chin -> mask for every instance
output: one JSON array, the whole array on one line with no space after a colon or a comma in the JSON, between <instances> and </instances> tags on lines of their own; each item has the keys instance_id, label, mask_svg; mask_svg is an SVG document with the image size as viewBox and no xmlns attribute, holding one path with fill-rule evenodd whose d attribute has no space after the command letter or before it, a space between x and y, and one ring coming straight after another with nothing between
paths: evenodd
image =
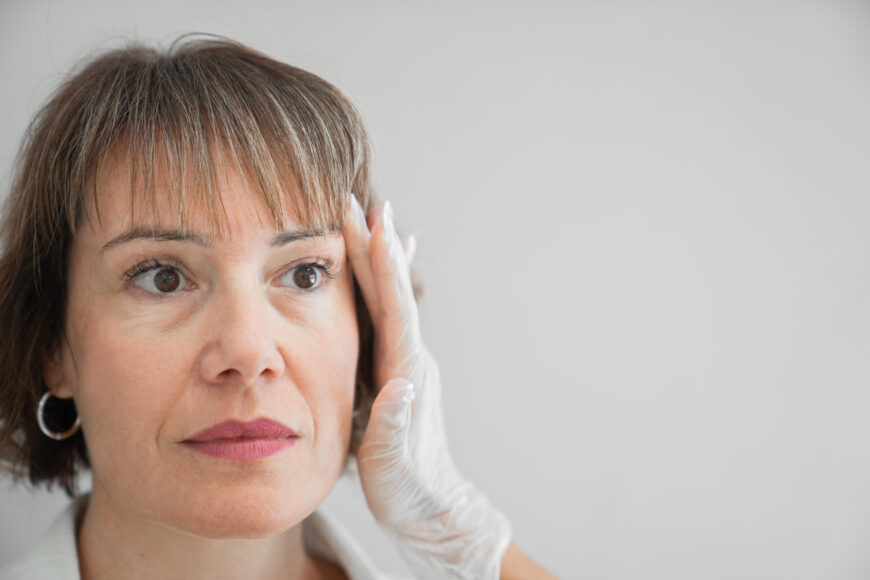
<instances>
[{"instance_id":1,"label":"chin","mask_svg":"<svg viewBox=\"0 0 870 580\"><path fill-rule=\"evenodd\" d=\"M197 520L193 528L187 530L197 535L213 539L256 539L276 536L301 523L318 506L313 506L312 509L292 510L271 510L267 508L243 510L230 510L222 509Z\"/></svg>"},{"instance_id":2,"label":"chin","mask_svg":"<svg viewBox=\"0 0 870 580\"><path fill-rule=\"evenodd\" d=\"M324 501L330 490L309 489L302 493L296 490L282 488L251 490L240 487L227 493L203 493L185 502L170 514L164 513L163 519L173 527L198 536L214 539L255 539L275 536L299 524Z\"/></svg>"}]
</instances>

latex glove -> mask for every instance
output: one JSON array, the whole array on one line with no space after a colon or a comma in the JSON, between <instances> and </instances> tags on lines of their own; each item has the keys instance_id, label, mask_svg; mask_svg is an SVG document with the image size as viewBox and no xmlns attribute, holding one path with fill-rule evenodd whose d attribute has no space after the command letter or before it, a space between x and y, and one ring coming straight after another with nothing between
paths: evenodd
<instances>
[{"instance_id":1,"label":"latex glove","mask_svg":"<svg viewBox=\"0 0 870 580\"><path fill-rule=\"evenodd\" d=\"M449 454L442 416L441 387L438 367L421 340L418 314L409 273L409 251L404 250L394 226L389 202L371 213L371 231L362 209L354 196L343 232L350 261L375 326L375 373L377 384L382 386L373 405L371 417L357 455L358 471L367 502L375 518L395 544L406 563L419 578L498 579L504 554L510 542L511 528L508 519L491 505L485 495L459 474Z\"/></svg>"}]
</instances>

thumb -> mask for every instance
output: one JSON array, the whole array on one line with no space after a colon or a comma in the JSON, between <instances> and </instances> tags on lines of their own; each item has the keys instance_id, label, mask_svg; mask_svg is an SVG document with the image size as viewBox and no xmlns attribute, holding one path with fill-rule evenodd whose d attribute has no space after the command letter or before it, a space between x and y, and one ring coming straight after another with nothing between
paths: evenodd
<instances>
[{"instance_id":1,"label":"thumb","mask_svg":"<svg viewBox=\"0 0 870 580\"><path fill-rule=\"evenodd\" d=\"M392 440L409 426L411 419L413 407L412 402L415 397L415 391L413 383L404 378L393 378L382 387L373 404L369 424L364 438L372 438L383 443Z\"/></svg>"}]
</instances>

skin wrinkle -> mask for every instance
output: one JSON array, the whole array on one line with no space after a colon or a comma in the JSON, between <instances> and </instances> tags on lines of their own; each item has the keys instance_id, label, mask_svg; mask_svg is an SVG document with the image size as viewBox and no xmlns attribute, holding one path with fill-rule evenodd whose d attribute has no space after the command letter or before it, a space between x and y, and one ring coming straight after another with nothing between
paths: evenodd
<instances>
[{"instance_id":1,"label":"skin wrinkle","mask_svg":"<svg viewBox=\"0 0 870 580\"><path fill-rule=\"evenodd\" d=\"M161 228L136 226L105 243L100 250L101 254L106 250L127 242L139 239L149 239L153 241L187 241L202 247L210 247L214 244L209 235L197 232L184 231L167 228ZM333 230L327 233L322 232L315 228L298 228L293 230L280 233L275 235L269 245L273 247L279 247L299 240L337 234L337 231Z\"/></svg>"},{"instance_id":2,"label":"skin wrinkle","mask_svg":"<svg viewBox=\"0 0 870 580\"><path fill-rule=\"evenodd\" d=\"M117 185L130 182L123 167L108 167L105 178L96 182L105 228L96 227L92 218L75 239L71 256L68 329L69 339L53 381L56 394L74 396L92 457L94 489L79 541L83 562L95 569L115 562L133 572L140 553L167 554L163 561L147 563L182 570L238 571L249 565L251 546L265 550L259 571L244 570L246 577L265 576L268 569L294 570L311 564L302 549L299 523L326 498L341 470L349 441L359 339L353 299L352 273L345 256L342 235L303 239L279 248L273 246L275 232L258 224L271 222L267 210L234 172L228 173L221 196L227 204L228 234L205 248L188 242L139 239L118 245L105 261L98 259L100 247L125 226L131 196ZM293 427L301 437L294 446L270 457L243 465L200 455L178 443L197 431L228 418L247 420L261 416L273 417ZM119 276L142 257L166 255L180 261L189 289L164 300L148 299L144 291L121 281ZM316 294L274 285L286 279L285 264L316 256L333 258L340 271ZM192 224L209 223L202 211L191 213ZM156 214L172 214L171 203L154 209ZM198 568L195 556L208 556L207 568ZM208 538L226 538L218 550Z\"/></svg>"}]
</instances>

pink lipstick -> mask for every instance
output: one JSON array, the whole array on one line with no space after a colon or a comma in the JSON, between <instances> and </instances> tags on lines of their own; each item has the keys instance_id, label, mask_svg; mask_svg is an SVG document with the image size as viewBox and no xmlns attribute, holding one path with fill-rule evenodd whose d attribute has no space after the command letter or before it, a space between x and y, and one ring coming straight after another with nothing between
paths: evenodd
<instances>
[{"instance_id":1,"label":"pink lipstick","mask_svg":"<svg viewBox=\"0 0 870 580\"><path fill-rule=\"evenodd\" d=\"M252 460L267 457L295 444L298 437L293 429L281 423L268 419L259 419L251 422L228 421L220 423L204 430L181 442L187 447L213 457L239 461Z\"/></svg>"}]
</instances>

